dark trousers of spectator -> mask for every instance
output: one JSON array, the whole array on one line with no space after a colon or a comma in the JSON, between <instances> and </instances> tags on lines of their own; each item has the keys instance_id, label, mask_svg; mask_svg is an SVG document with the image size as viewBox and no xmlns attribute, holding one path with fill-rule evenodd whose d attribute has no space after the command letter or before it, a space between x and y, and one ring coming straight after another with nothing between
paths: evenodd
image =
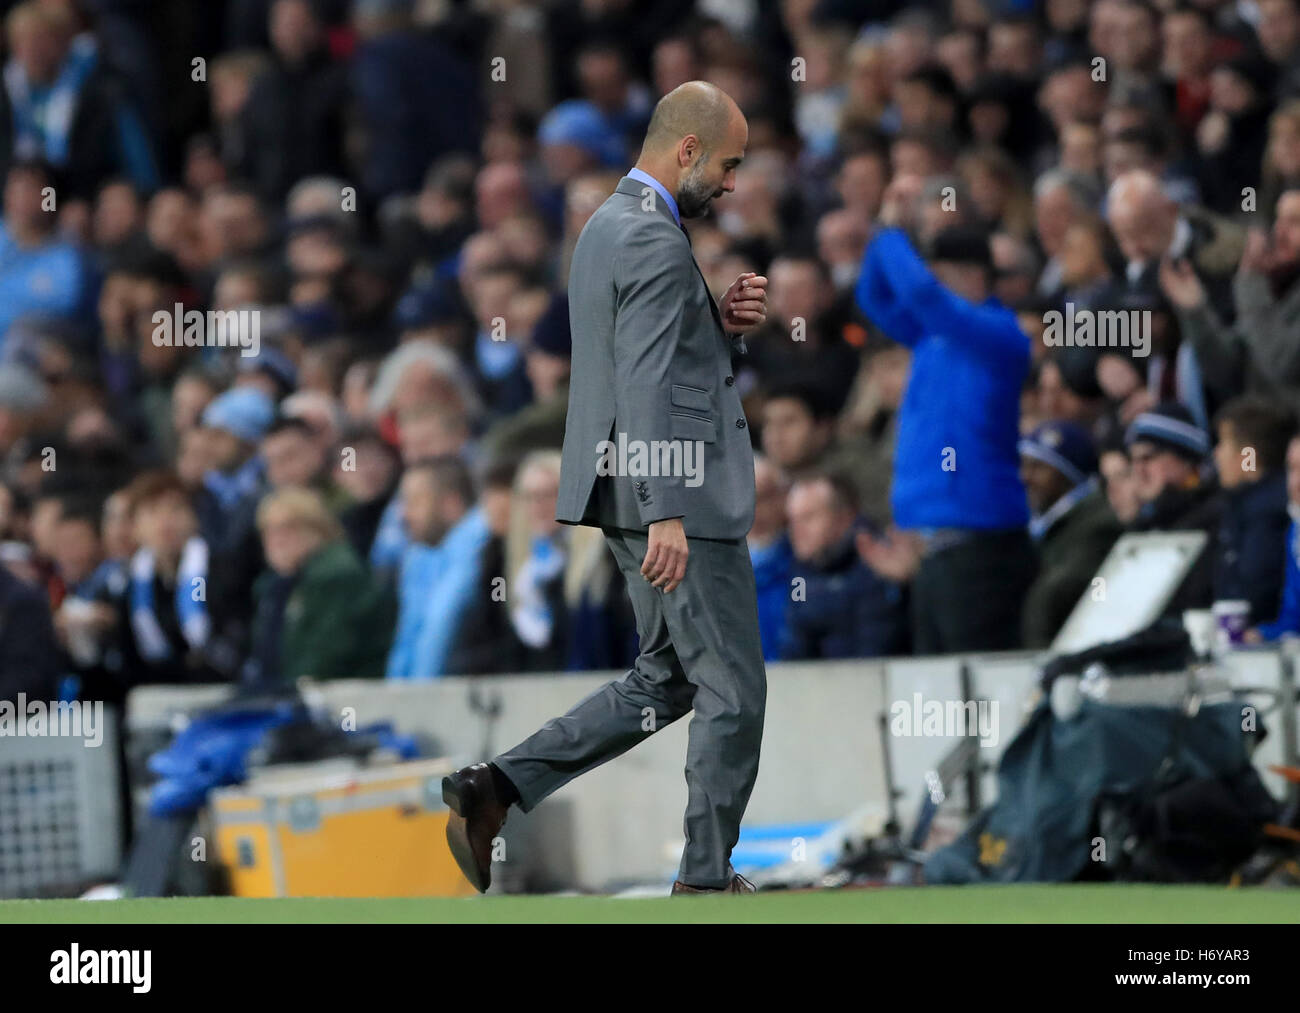
<instances>
[{"instance_id":1,"label":"dark trousers of spectator","mask_svg":"<svg viewBox=\"0 0 1300 1013\"><path fill-rule=\"evenodd\" d=\"M914 653L922 655L1017 649L1020 645L1021 609L1025 595L1037 572L1037 558L1030 536L1023 530L992 532L967 532L956 542L924 556L912 584L911 607Z\"/></svg>"}]
</instances>

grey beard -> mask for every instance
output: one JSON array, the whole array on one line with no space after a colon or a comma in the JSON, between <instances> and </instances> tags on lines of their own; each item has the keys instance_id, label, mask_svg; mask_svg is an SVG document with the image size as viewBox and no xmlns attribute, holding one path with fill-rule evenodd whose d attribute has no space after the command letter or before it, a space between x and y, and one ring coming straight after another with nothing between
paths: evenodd
<instances>
[{"instance_id":1,"label":"grey beard","mask_svg":"<svg viewBox=\"0 0 1300 1013\"><path fill-rule=\"evenodd\" d=\"M679 187L676 199L680 214L685 218L695 218L701 216L708 207L716 192L700 177L708 156L704 155L692 168Z\"/></svg>"}]
</instances>

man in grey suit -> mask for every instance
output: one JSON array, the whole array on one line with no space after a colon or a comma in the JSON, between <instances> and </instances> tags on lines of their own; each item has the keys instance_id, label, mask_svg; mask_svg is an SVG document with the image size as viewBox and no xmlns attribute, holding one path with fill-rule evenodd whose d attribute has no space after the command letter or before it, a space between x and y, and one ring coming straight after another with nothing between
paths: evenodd
<instances>
[{"instance_id":1,"label":"man in grey suit","mask_svg":"<svg viewBox=\"0 0 1300 1013\"><path fill-rule=\"evenodd\" d=\"M733 191L748 139L747 121L733 100L713 84L686 82L659 100L637 163L583 228L573 255L568 289L574 354L556 519L600 527L625 577L637 619L640 653L632 669L494 760L462 769L443 781L443 796L452 811L446 836L459 866L480 892L489 888L492 843L513 803L526 812L573 778L621 754L657 730L693 711L686 762L685 848L673 893L752 892L754 886L733 871L729 859L757 773L766 694L753 573L745 538L753 520L755 492L751 441L732 373L732 345L766 319L766 278L743 273L716 305L696 264L681 219L702 216L714 198Z\"/></svg>"}]
</instances>

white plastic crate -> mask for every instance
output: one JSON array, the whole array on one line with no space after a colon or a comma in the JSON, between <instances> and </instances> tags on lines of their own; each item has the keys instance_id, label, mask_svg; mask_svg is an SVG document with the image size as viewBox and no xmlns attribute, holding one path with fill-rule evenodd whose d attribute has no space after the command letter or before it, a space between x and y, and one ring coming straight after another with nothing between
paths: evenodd
<instances>
[{"instance_id":1,"label":"white plastic crate","mask_svg":"<svg viewBox=\"0 0 1300 1013\"><path fill-rule=\"evenodd\" d=\"M96 879L116 879L120 867L122 822L117 745L117 721L105 711L102 742L89 748L81 737L7 735L0 738L0 898L64 895L75 892Z\"/></svg>"}]
</instances>

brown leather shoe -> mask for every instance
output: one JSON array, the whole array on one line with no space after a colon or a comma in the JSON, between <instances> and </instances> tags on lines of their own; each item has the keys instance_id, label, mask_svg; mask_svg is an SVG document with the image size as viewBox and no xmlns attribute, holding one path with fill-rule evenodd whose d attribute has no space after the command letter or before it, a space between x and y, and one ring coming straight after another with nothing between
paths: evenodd
<instances>
[{"instance_id":1,"label":"brown leather shoe","mask_svg":"<svg viewBox=\"0 0 1300 1013\"><path fill-rule=\"evenodd\" d=\"M741 893L756 893L757 889L753 883L736 872L726 888L704 888L690 886L675 880L670 895Z\"/></svg>"},{"instance_id":2,"label":"brown leather shoe","mask_svg":"<svg viewBox=\"0 0 1300 1013\"><path fill-rule=\"evenodd\" d=\"M463 874L480 893L486 892L491 882L491 863L492 843L506 820L509 807L498 798L489 768L486 763L479 763L456 771L442 780L442 796L451 811L446 830L447 841L453 856Z\"/></svg>"}]
</instances>

